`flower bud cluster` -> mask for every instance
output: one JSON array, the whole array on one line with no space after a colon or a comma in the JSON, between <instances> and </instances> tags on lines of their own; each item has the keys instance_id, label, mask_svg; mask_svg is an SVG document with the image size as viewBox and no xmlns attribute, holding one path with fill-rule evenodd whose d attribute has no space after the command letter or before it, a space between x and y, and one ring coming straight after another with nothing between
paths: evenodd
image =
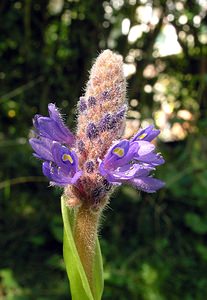
<instances>
[{"instance_id":1,"label":"flower bud cluster","mask_svg":"<svg viewBox=\"0 0 207 300\"><path fill-rule=\"evenodd\" d=\"M127 109L126 96L126 84L123 72L123 64L122 57L109 50L106 50L100 54L92 68L89 80L87 84L85 95L79 99L78 106L78 122L77 126L76 143L78 152L79 166L84 171L79 181L81 186L84 186L82 198L88 199L89 203L97 203L100 201L106 202L106 194L108 193L110 184L108 183L103 186L103 180L108 181L102 177L98 169L100 160L103 158L113 141L119 139L123 133L125 125L125 117ZM70 187L70 196L73 189L74 188ZM79 195L76 195L80 197L80 188L79 191ZM77 193L76 188L74 193Z\"/></svg>"}]
</instances>

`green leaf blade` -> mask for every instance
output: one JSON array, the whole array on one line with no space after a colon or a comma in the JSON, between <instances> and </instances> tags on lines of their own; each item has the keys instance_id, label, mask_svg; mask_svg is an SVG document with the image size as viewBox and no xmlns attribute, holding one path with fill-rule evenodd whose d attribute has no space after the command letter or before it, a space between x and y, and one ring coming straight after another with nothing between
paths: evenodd
<instances>
[{"instance_id":1,"label":"green leaf blade","mask_svg":"<svg viewBox=\"0 0 207 300\"><path fill-rule=\"evenodd\" d=\"M94 294L94 299L99 300L101 300L103 292L104 287L103 268L103 264L101 251L99 241L97 236L96 244L96 248L95 255L93 272Z\"/></svg>"},{"instance_id":2,"label":"green leaf blade","mask_svg":"<svg viewBox=\"0 0 207 300\"><path fill-rule=\"evenodd\" d=\"M97 237L96 246L93 270L93 294L92 292L79 256L78 254L73 236L73 226L75 218L74 211L68 209L65 205L63 196L61 200L62 214L63 219L64 227L63 252L66 269L70 283L70 287L72 298L74 300L100 300L103 292L103 269L101 252L99 242Z\"/></svg>"}]
</instances>

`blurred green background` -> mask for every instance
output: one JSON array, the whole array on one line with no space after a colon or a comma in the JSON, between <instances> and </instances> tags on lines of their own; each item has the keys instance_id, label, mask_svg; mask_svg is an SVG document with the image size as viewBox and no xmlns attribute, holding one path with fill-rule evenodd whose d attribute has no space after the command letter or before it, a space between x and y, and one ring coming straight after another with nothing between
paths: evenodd
<instances>
[{"instance_id":1,"label":"blurred green background","mask_svg":"<svg viewBox=\"0 0 207 300\"><path fill-rule=\"evenodd\" d=\"M207 0L174 1L124 0L101 1L89 0L26 0L22 1L8 0L0 0L0 162L0 300L23 300L32 299L43 300L68 299L69 288L62 257L62 223L60 211L60 200L61 190L49 188L46 179L42 176L40 163L32 157L32 151L28 144L29 133L32 127L32 118L35 113L47 114L47 103L55 102L67 117L68 125L75 130L76 112L76 104L83 91L93 59L104 49L109 48L121 54L124 59L124 69L128 82L128 92L129 106L126 135L130 136L141 126L154 122L162 132L157 146L166 159L166 164L158 168L156 176L166 181L166 188L155 194L141 193L127 186L122 187L113 195L110 205L105 214L100 235L105 269L105 289L103 299L134 300L207 300L207 118Z\"/></svg>"}]
</instances>

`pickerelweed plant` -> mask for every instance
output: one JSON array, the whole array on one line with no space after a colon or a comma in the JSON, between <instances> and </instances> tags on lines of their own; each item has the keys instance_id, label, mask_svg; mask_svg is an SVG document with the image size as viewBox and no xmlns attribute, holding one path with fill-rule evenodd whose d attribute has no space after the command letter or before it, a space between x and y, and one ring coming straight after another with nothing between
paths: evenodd
<instances>
[{"instance_id":1,"label":"pickerelweed plant","mask_svg":"<svg viewBox=\"0 0 207 300\"><path fill-rule=\"evenodd\" d=\"M127 109L126 96L126 84L123 72L123 64L121 56L115 54L109 50L105 50L99 55L92 68L84 96L78 101L78 121L75 135L66 127L60 113L55 104L48 104L49 118L38 115L34 116L35 138L30 138L30 143L34 151L34 156L43 161L42 166L43 173L49 180L51 186L64 187L64 193L62 199L62 211L64 226L64 258L70 284L72 299L79 300L96 300L101 299L103 288L103 276L102 261L97 232L101 215L109 200L110 195L116 187L125 183L130 184L139 190L150 193L155 192L164 186L163 182L151 176L156 167L164 163L163 157L155 152L155 146L150 142L159 135L159 130L154 129L153 125L139 131L129 140L121 138L124 130Z\"/></svg>"}]
</instances>

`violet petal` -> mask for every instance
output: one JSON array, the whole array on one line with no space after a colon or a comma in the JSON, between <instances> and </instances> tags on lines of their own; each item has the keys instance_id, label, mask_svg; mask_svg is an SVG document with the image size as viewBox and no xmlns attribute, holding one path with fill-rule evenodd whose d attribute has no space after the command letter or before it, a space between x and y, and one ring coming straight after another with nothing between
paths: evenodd
<instances>
[{"instance_id":1,"label":"violet petal","mask_svg":"<svg viewBox=\"0 0 207 300\"><path fill-rule=\"evenodd\" d=\"M157 191L159 189L163 187L164 187L165 183L162 181L155 178L149 177L145 177L141 178L135 178L131 180L130 179L130 183L136 187L140 190L145 191L143 192L153 193Z\"/></svg>"},{"instance_id":2,"label":"violet petal","mask_svg":"<svg viewBox=\"0 0 207 300\"><path fill-rule=\"evenodd\" d=\"M49 140L45 138L39 139L35 138L31 138L30 140L29 138L29 142L31 146L35 152L35 156L43 160L53 161L53 157L51 151L52 146L52 142Z\"/></svg>"},{"instance_id":3,"label":"violet petal","mask_svg":"<svg viewBox=\"0 0 207 300\"><path fill-rule=\"evenodd\" d=\"M48 106L49 116L51 117L44 117L40 115L35 115L34 120L33 118L33 123L40 136L43 136L52 140L60 142L67 144L71 146L74 142L75 141L75 137L65 125L57 108L54 104L50 103Z\"/></svg>"},{"instance_id":4,"label":"violet petal","mask_svg":"<svg viewBox=\"0 0 207 300\"><path fill-rule=\"evenodd\" d=\"M133 137L131 141L137 141L141 140L151 142L154 138L158 136L160 132L160 130L154 129L154 125L151 125L147 127L147 128L139 130L137 134Z\"/></svg>"}]
</instances>

